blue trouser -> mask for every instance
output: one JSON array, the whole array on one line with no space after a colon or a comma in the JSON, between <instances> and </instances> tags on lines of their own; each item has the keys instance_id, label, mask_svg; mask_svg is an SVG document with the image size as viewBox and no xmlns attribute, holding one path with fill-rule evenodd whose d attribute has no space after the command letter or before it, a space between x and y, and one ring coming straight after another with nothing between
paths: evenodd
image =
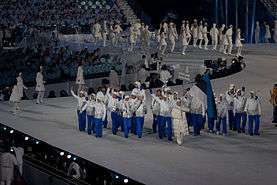
<instances>
[{"instance_id":1,"label":"blue trouser","mask_svg":"<svg viewBox=\"0 0 277 185\"><path fill-rule=\"evenodd\" d=\"M208 128L210 131L214 131L214 125L215 119L213 118L209 118L208 116Z\"/></svg>"},{"instance_id":2,"label":"blue trouser","mask_svg":"<svg viewBox=\"0 0 277 185\"><path fill-rule=\"evenodd\" d=\"M103 122L105 122L100 119L96 118L94 119L95 127L95 135L98 139L98 137L102 137L103 133Z\"/></svg>"},{"instance_id":3,"label":"blue trouser","mask_svg":"<svg viewBox=\"0 0 277 185\"><path fill-rule=\"evenodd\" d=\"M200 130L203 129L205 129L206 117L205 115L204 117L202 116L201 126Z\"/></svg>"},{"instance_id":4,"label":"blue trouser","mask_svg":"<svg viewBox=\"0 0 277 185\"><path fill-rule=\"evenodd\" d=\"M104 128L107 128L108 123L107 116L106 116L105 120L103 122Z\"/></svg>"},{"instance_id":5,"label":"blue trouser","mask_svg":"<svg viewBox=\"0 0 277 185\"><path fill-rule=\"evenodd\" d=\"M118 130L118 116L117 112L111 112L112 127L112 131L113 135L116 135Z\"/></svg>"},{"instance_id":6,"label":"blue trouser","mask_svg":"<svg viewBox=\"0 0 277 185\"><path fill-rule=\"evenodd\" d=\"M124 137L127 138L128 138L129 130L130 132L131 126L132 118L123 118L124 128Z\"/></svg>"},{"instance_id":7,"label":"blue trouser","mask_svg":"<svg viewBox=\"0 0 277 185\"><path fill-rule=\"evenodd\" d=\"M194 136L200 135L200 131L202 127L203 123L203 118L201 114L197 114L193 113L191 114L192 118L193 128L193 132Z\"/></svg>"},{"instance_id":8,"label":"blue trouser","mask_svg":"<svg viewBox=\"0 0 277 185\"><path fill-rule=\"evenodd\" d=\"M158 120L158 116L154 114L153 115L153 120L152 127L153 133L156 133L157 131Z\"/></svg>"},{"instance_id":9,"label":"blue trouser","mask_svg":"<svg viewBox=\"0 0 277 185\"><path fill-rule=\"evenodd\" d=\"M144 122L144 117L137 117L135 118L136 120L136 131L138 138L141 138L142 137L142 133Z\"/></svg>"},{"instance_id":10,"label":"blue trouser","mask_svg":"<svg viewBox=\"0 0 277 185\"><path fill-rule=\"evenodd\" d=\"M228 114L229 124L229 129L232 130L236 130L235 119L233 110L228 110Z\"/></svg>"},{"instance_id":11,"label":"blue trouser","mask_svg":"<svg viewBox=\"0 0 277 185\"><path fill-rule=\"evenodd\" d=\"M94 120L94 116L88 115L87 116L87 131L90 136L91 134L91 130L94 134L95 132L95 127Z\"/></svg>"},{"instance_id":12,"label":"blue trouser","mask_svg":"<svg viewBox=\"0 0 277 185\"><path fill-rule=\"evenodd\" d=\"M259 115L248 115L248 131L249 135L253 135L253 132L256 136L257 135L259 134L260 116ZM254 123L255 121L254 132L253 131L253 121Z\"/></svg>"},{"instance_id":13,"label":"blue trouser","mask_svg":"<svg viewBox=\"0 0 277 185\"><path fill-rule=\"evenodd\" d=\"M241 130L243 132L245 132L246 120L247 118L246 113L235 113L235 121L237 130L240 134Z\"/></svg>"},{"instance_id":14,"label":"blue trouser","mask_svg":"<svg viewBox=\"0 0 277 185\"><path fill-rule=\"evenodd\" d=\"M164 127L165 129L164 121L164 117L159 115L160 116L157 116L158 131L159 138L162 139L163 139L164 135Z\"/></svg>"},{"instance_id":15,"label":"blue trouser","mask_svg":"<svg viewBox=\"0 0 277 185\"><path fill-rule=\"evenodd\" d=\"M124 126L123 119L122 115L118 114L117 117L118 120L116 121L118 122L117 127L118 129L120 127L122 132L124 132Z\"/></svg>"},{"instance_id":16,"label":"blue trouser","mask_svg":"<svg viewBox=\"0 0 277 185\"><path fill-rule=\"evenodd\" d=\"M225 117L218 117L218 120L216 124L216 128L219 133L221 130L221 124L222 126L222 132L223 134L227 134L227 118Z\"/></svg>"},{"instance_id":17,"label":"blue trouser","mask_svg":"<svg viewBox=\"0 0 277 185\"><path fill-rule=\"evenodd\" d=\"M186 112L185 114L186 116L188 127L192 126L191 113L190 112Z\"/></svg>"},{"instance_id":18,"label":"blue trouser","mask_svg":"<svg viewBox=\"0 0 277 185\"><path fill-rule=\"evenodd\" d=\"M86 127L86 111L83 111L81 114L79 110L77 110L78 120L79 130L81 131L85 131Z\"/></svg>"},{"instance_id":19,"label":"blue trouser","mask_svg":"<svg viewBox=\"0 0 277 185\"><path fill-rule=\"evenodd\" d=\"M136 130L136 120L134 115L131 119L131 133L134 133L132 134L137 135Z\"/></svg>"},{"instance_id":20,"label":"blue trouser","mask_svg":"<svg viewBox=\"0 0 277 185\"><path fill-rule=\"evenodd\" d=\"M164 125L165 129L166 127L165 132L167 136L167 139L170 141L172 141L172 118L170 117L164 117L164 123L165 121Z\"/></svg>"}]
</instances>

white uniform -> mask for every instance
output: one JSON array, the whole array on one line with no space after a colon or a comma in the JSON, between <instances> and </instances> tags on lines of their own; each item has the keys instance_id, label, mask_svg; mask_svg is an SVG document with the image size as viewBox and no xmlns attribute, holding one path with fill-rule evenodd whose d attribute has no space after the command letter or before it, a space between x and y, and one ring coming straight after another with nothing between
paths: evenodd
<instances>
[{"instance_id":1,"label":"white uniform","mask_svg":"<svg viewBox=\"0 0 277 185\"><path fill-rule=\"evenodd\" d=\"M271 38L271 34L270 27L269 25L265 25L265 42L268 43L269 42Z\"/></svg>"},{"instance_id":2,"label":"white uniform","mask_svg":"<svg viewBox=\"0 0 277 185\"><path fill-rule=\"evenodd\" d=\"M226 101L222 100L223 101L218 101L216 105L217 111L217 116L222 118L227 117L227 115L228 107Z\"/></svg>"},{"instance_id":3,"label":"white uniform","mask_svg":"<svg viewBox=\"0 0 277 185\"><path fill-rule=\"evenodd\" d=\"M171 115L172 113L172 117L173 125L174 135L177 141L178 145L182 145L183 141L183 139L184 135L188 135L189 134L188 130L188 126L186 118L184 111L188 111L187 107L186 109L185 109L179 106L175 105L172 110Z\"/></svg>"},{"instance_id":4,"label":"white uniform","mask_svg":"<svg viewBox=\"0 0 277 185\"><path fill-rule=\"evenodd\" d=\"M36 78L36 91L41 92L41 91L45 91L44 83L43 74L40 72L38 72Z\"/></svg>"},{"instance_id":5,"label":"white uniform","mask_svg":"<svg viewBox=\"0 0 277 185\"><path fill-rule=\"evenodd\" d=\"M245 109L244 111L249 115L261 115L261 108L260 101L254 97L255 98L248 98L245 105Z\"/></svg>"},{"instance_id":6,"label":"white uniform","mask_svg":"<svg viewBox=\"0 0 277 185\"><path fill-rule=\"evenodd\" d=\"M181 37L182 35L182 46L183 46L182 50L182 54L185 55L185 52L187 48L188 44L188 37L186 29L182 30Z\"/></svg>"},{"instance_id":7,"label":"white uniform","mask_svg":"<svg viewBox=\"0 0 277 185\"><path fill-rule=\"evenodd\" d=\"M11 95L9 101L13 103L19 102L21 98L20 93L19 95L19 90L17 85L13 85L15 86L13 87Z\"/></svg>"},{"instance_id":8,"label":"white uniform","mask_svg":"<svg viewBox=\"0 0 277 185\"><path fill-rule=\"evenodd\" d=\"M246 98L241 96L238 96L234 98L234 112L237 113L241 113L243 112L245 108Z\"/></svg>"},{"instance_id":9,"label":"white uniform","mask_svg":"<svg viewBox=\"0 0 277 185\"><path fill-rule=\"evenodd\" d=\"M208 33L207 26L204 26L202 31L203 35L203 38L205 42L204 47L205 50L209 49L207 48L209 40L208 37Z\"/></svg>"},{"instance_id":10,"label":"white uniform","mask_svg":"<svg viewBox=\"0 0 277 185\"><path fill-rule=\"evenodd\" d=\"M241 56L242 48L243 46L241 40L242 40L241 37L241 33L242 32L238 31L236 37L236 44L235 42L237 49L237 56Z\"/></svg>"},{"instance_id":11,"label":"white uniform","mask_svg":"<svg viewBox=\"0 0 277 185\"><path fill-rule=\"evenodd\" d=\"M199 44L199 48L202 49L203 34L203 26L201 23L198 28L198 36Z\"/></svg>"},{"instance_id":12,"label":"white uniform","mask_svg":"<svg viewBox=\"0 0 277 185\"><path fill-rule=\"evenodd\" d=\"M192 35L193 39L193 45L195 48L197 43L198 37L198 27L196 23L195 25L193 24L191 28Z\"/></svg>"},{"instance_id":13,"label":"white uniform","mask_svg":"<svg viewBox=\"0 0 277 185\"><path fill-rule=\"evenodd\" d=\"M169 31L169 39L171 43L171 52L173 52L175 48L176 41L175 41L178 37L177 32L175 27L171 25Z\"/></svg>"},{"instance_id":14,"label":"white uniform","mask_svg":"<svg viewBox=\"0 0 277 185\"><path fill-rule=\"evenodd\" d=\"M77 96L71 89L71 93L73 97L77 100L77 110L81 112L83 112L86 108L87 101L85 97L81 97Z\"/></svg>"},{"instance_id":15,"label":"white uniform","mask_svg":"<svg viewBox=\"0 0 277 185\"><path fill-rule=\"evenodd\" d=\"M229 28L226 33L226 36L228 44L228 54L231 54L233 45L232 38L233 32L232 28Z\"/></svg>"},{"instance_id":16,"label":"white uniform","mask_svg":"<svg viewBox=\"0 0 277 185\"><path fill-rule=\"evenodd\" d=\"M111 88L119 88L119 78L117 72L115 70L111 70L109 76L109 80Z\"/></svg>"},{"instance_id":17,"label":"white uniform","mask_svg":"<svg viewBox=\"0 0 277 185\"><path fill-rule=\"evenodd\" d=\"M163 31L160 35L160 46L161 54L163 54L164 56L167 47L166 36L164 32Z\"/></svg>"},{"instance_id":18,"label":"white uniform","mask_svg":"<svg viewBox=\"0 0 277 185\"><path fill-rule=\"evenodd\" d=\"M222 52L224 52L225 49L223 48L225 47L224 43L226 39L224 38L226 38L224 33L225 27L225 25L221 25L223 26L219 29L219 41L220 47L219 51Z\"/></svg>"},{"instance_id":19,"label":"white uniform","mask_svg":"<svg viewBox=\"0 0 277 185\"><path fill-rule=\"evenodd\" d=\"M201 101L197 98L193 97L191 100L191 110L190 108L191 113L196 114L202 115L204 118L205 114L205 106L202 101Z\"/></svg>"},{"instance_id":20,"label":"white uniform","mask_svg":"<svg viewBox=\"0 0 277 185\"><path fill-rule=\"evenodd\" d=\"M211 27L210 34L212 40L213 50L216 50L217 49L218 41L219 32L218 29L217 30L215 23L212 29Z\"/></svg>"},{"instance_id":21,"label":"white uniform","mask_svg":"<svg viewBox=\"0 0 277 185\"><path fill-rule=\"evenodd\" d=\"M76 80L76 84L80 85L84 85L85 83L84 78L84 76L83 72L84 74L83 67L81 66L79 66L77 72Z\"/></svg>"},{"instance_id":22,"label":"white uniform","mask_svg":"<svg viewBox=\"0 0 277 185\"><path fill-rule=\"evenodd\" d=\"M94 117L97 119L99 119L103 121L105 121L106 117L106 110L107 112L105 104L103 103L96 102L94 105L95 113Z\"/></svg>"},{"instance_id":23,"label":"white uniform","mask_svg":"<svg viewBox=\"0 0 277 185\"><path fill-rule=\"evenodd\" d=\"M15 156L10 153L3 153L1 156L0 164L0 168L1 170L0 175L1 185L11 185L12 182L14 177L14 166L18 165L17 164L17 161L15 157Z\"/></svg>"},{"instance_id":24,"label":"white uniform","mask_svg":"<svg viewBox=\"0 0 277 185\"><path fill-rule=\"evenodd\" d=\"M23 95L23 90L28 88L24 85L23 80L21 76L19 76L15 79L17 80L17 84L19 95L22 99Z\"/></svg>"}]
</instances>

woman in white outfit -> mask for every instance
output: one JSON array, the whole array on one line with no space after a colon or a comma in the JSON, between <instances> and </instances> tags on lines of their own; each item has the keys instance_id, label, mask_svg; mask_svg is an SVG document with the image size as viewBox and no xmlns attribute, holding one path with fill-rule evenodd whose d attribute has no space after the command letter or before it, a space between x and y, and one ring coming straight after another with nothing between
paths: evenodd
<instances>
[{"instance_id":1,"label":"woman in white outfit","mask_svg":"<svg viewBox=\"0 0 277 185\"><path fill-rule=\"evenodd\" d=\"M191 40L192 35L191 37L191 31L189 25L189 21L186 21L186 31L188 46Z\"/></svg>"},{"instance_id":2,"label":"woman in white outfit","mask_svg":"<svg viewBox=\"0 0 277 185\"><path fill-rule=\"evenodd\" d=\"M14 106L13 113L16 114L16 112L20 110L19 104L21 99L21 98L19 94L19 90L17 85L14 85L12 91L9 101L14 104Z\"/></svg>"},{"instance_id":3,"label":"woman in white outfit","mask_svg":"<svg viewBox=\"0 0 277 185\"><path fill-rule=\"evenodd\" d=\"M23 96L23 92L25 88L27 91L28 88L24 85L22 77L22 73L20 72L17 78L16 78L18 90L20 98L24 97Z\"/></svg>"},{"instance_id":4,"label":"woman in white outfit","mask_svg":"<svg viewBox=\"0 0 277 185\"><path fill-rule=\"evenodd\" d=\"M271 34L270 27L268 23L265 23L265 43L269 43L271 38Z\"/></svg>"},{"instance_id":5,"label":"woman in white outfit","mask_svg":"<svg viewBox=\"0 0 277 185\"><path fill-rule=\"evenodd\" d=\"M175 26L174 23L170 23L169 32L169 38L171 45L171 52L173 52L175 48L176 40L178 37L177 31Z\"/></svg>"},{"instance_id":6,"label":"woman in white outfit","mask_svg":"<svg viewBox=\"0 0 277 185\"><path fill-rule=\"evenodd\" d=\"M178 145L182 145L183 141L184 135L189 135L187 122L185 114L185 112L187 112L190 110L186 107L182 107L181 105L181 101L179 98L176 102L176 103L173 108L171 113L172 115L173 124L174 136L175 137L178 144Z\"/></svg>"},{"instance_id":7,"label":"woman in white outfit","mask_svg":"<svg viewBox=\"0 0 277 185\"><path fill-rule=\"evenodd\" d=\"M186 39L188 39L187 30L185 29L183 29L181 34L182 40L182 55L183 55L187 54L185 52L187 48L188 44L188 40Z\"/></svg>"},{"instance_id":8,"label":"woman in white outfit","mask_svg":"<svg viewBox=\"0 0 277 185\"><path fill-rule=\"evenodd\" d=\"M163 30L160 34L160 46L161 54L164 55L167 47L166 36L164 31Z\"/></svg>"},{"instance_id":9,"label":"woman in white outfit","mask_svg":"<svg viewBox=\"0 0 277 185\"><path fill-rule=\"evenodd\" d=\"M198 29L197 20L194 20L194 22L191 27L191 29L193 40L193 47L196 47L197 46L198 34Z\"/></svg>"},{"instance_id":10,"label":"woman in white outfit","mask_svg":"<svg viewBox=\"0 0 277 185\"><path fill-rule=\"evenodd\" d=\"M239 29L237 30L236 39L236 44L235 42L237 49L237 56L241 56L242 48L243 46L241 40L242 40L241 37L241 30Z\"/></svg>"},{"instance_id":11,"label":"woman in white outfit","mask_svg":"<svg viewBox=\"0 0 277 185\"><path fill-rule=\"evenodd\" d=\"M203 24L201 20L200 23L200 24L198 28L198 36L199 44L199 48L202 49L203 35Z\"/></svg>"},{"instance_id":12,"label":"woman in white outfit","mask_svg":"<svg viewBox=\"0 0 277 185\"><path fill-rule=\"evenodd\" d=\"M76 81L76 85L78 85L78 95L80 91L83 90L85 83L84 76L83 72L84 73L82 64L80 64L77 71Z\"/></svg>"},{"instance_id":13,"label":"woman in white outfit","mask_svg":"<svg viewBox=\"0 0 277 185\"><path fill-rule=\"evenodd\" d=\"M40 70L37 74L36 79L36 86L35 90L36 90L38 94L37 97L37 102L35 103L39 104L43 102L43 99L45 91L45 85L44 87L45 82L43 76L43 68L44 67L40 66Z\"/></svg>"},{"instance_id":14,"label":"woman in white outfit","mask_svg":"<svg viewBox=\"0 0 277 185\"><path fill-rule=\"evenodd\" d=\"M208 24L206 23L205 23L202 31L203 35L204 43L205 41L204 45L204 49L207 50L208 50L207 46L208 46L209 39L208 38L208 27L207 29Z\"/></svg>"}]
</instances>

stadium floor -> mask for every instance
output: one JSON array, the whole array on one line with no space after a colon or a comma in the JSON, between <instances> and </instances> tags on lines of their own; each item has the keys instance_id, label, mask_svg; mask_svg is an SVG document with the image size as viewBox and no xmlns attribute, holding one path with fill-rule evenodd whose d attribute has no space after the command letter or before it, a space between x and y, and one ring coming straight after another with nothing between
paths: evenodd
<instances>
[{"instance_id":1,"label":"stadium floor","mask_svg":"<svg viewBox=\"0 0 277 185\"><path fill-rule=\"evenodd\" d=\"M204 134L200 137L187 136L183 145L179 147L177 144L158 139L157 136L145 129L142 140L131 135L129 139L125 139L120 133L119 136L113 136L110 130L104 130L104 137L99 139L77 131L75 109L77 102L72 97L51 99L46 99L44 105L36 105L34 101L23 101L23 105L24 111L15 116L10 113L11 107L7 102L0 102L0 122L9 126L71 153L108 168L133 179L145 184L158 185L175 185L180 184L203 185L229 185L233 184L242 185L275 184L277 180L276 172L277 168L277 130L271 123L272 107L269 103L269 91L274 83L277 83L277 45L260 45L256 46L246 46L245 50L246 54L247 67L242 72L223 78L212 81L216 93L225 92L229 84L233 83L239 86L246 86L246 91L256 90L262 101L262 117L261 136L257 137L253 137L231 133L226 137ZM151 128L151 116L149 112L146 119L146 127ZM179 86L173 88L180 92L185 87Z\"/></svg>"}]
</instances>

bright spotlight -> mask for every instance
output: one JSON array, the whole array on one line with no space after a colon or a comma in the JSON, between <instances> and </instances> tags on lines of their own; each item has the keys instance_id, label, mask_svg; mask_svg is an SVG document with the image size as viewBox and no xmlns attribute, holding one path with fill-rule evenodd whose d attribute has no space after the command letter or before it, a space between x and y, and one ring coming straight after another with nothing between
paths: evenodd
<instances>
[{"instance_id":1,"label":"bright spotlight","mask_svg":"<svg viewBox=\"0 0 277 185\"><path fill-rule=\"evenodd\" d=\"M68 156L67 154L67 158L70 159L71 157L70 153Z\"/></svg>"},{"instance_id":2,"label":"bright spotlight","mask_svg":"<svg viewBox=\"0 0 277 185\"><path fill-rule=\"evenodd\" d=\"M35 144L39 144L39 141L36 141Z\"/></svg>"},{"instance_id":3,"label":"bright spotlight","mask_svg":"<svg viewBox=\"0 0 277 185\"><path fill-rule=\"evenodd\" d=\"M114 177L117 179L119 179L119 176L117 175Z\"/></svg>"},{"instance_id":4,"label":"bright spotlight","mask_svg":"<svg viewBox=\"0 0 277 185\"><path fill-rule=\"evenodd\" d=\"M6 126L5 128L4 126L3 130L7 130Z\"/></svg>"},{"instance_id":5,"label":"bright spotlight","mask_svg":"<svg viewBox=\"0 0 277 185\"><path fill-rule=\"evenodd\" d=\"M27 135L25 138L25 141L28 141L29 139L29 137Z\"/></svg>"},{"instance_id":6,"label":"bright spotlight","mask_svg":"<svg viewBox=\"0 0 277 185\"><path fill-rule=\"evenodd\" d=\"M64 152L60 152L60 155L63 156L64 156Z\"/></svg>"},{"instance_id":7,"label":"bright spotlight","mask_svg":"<svg viewBox=\"0 0 277 185\"><path fill-rule=\"evenodd\" d=\"M14 132L14 130L10 130L10 134L13 134Z\"/></svg>"},{"instance_id":8,"label":"bright spotlight","mask_svg":"<svg viewBox=\"0 0 277 185\"><path fill-rule=\"evenodd\" d=\"M124 183L127 184L129 182L128 179L124 179Z\"/></svg>"},{"instance_id":9,"label":"bright spotlight","mask_svg":"<svg viewBox=\"0 0 277 185\"><path fill-rule=\"evenodd\" d=\"M78 159L75 157L72 159L75 161Z\"/></svg>"},{"instance_id":10,"label":"bright spotlight","mask_svg":"<svg viewBox=\"0 0 277 185\"><path fill-rule=\"evenodd\" d=\"M12 147L10 150L12 153L14 151Z\"/></svg>"}]
</instances>

